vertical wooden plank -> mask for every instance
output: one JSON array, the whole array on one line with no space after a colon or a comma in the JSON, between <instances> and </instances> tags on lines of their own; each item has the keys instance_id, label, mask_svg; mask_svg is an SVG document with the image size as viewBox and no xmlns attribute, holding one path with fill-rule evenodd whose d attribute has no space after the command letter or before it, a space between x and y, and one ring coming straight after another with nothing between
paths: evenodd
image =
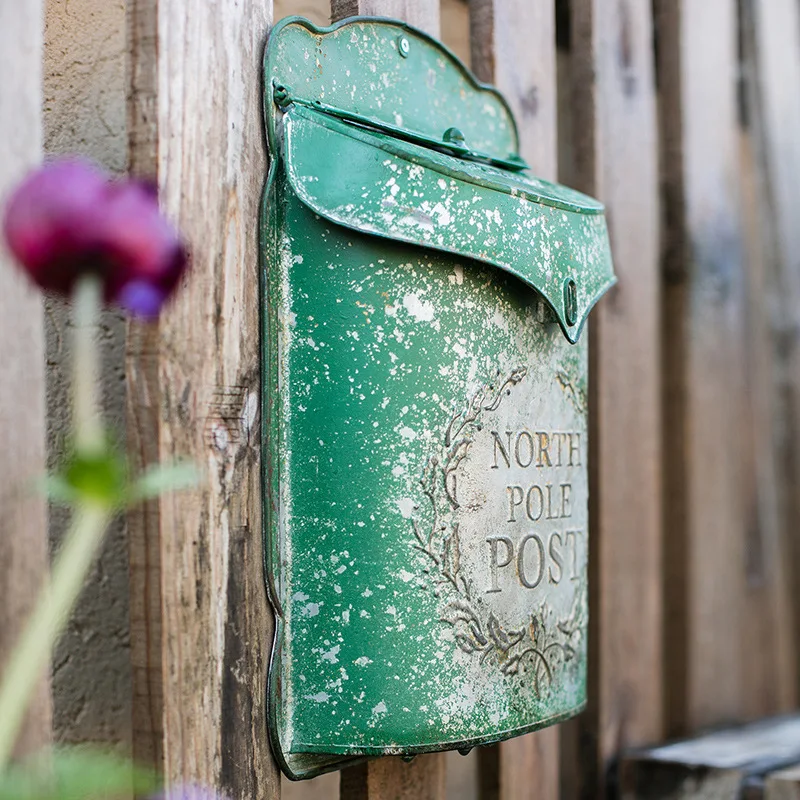
<instances>
[{"instance_id":1,"label":"vertical wooden plank","mask_svg":"<svg viewBox=\"0 0 800 800\"><path fill-rule=\"evenodd\" d=\"M751 132L743 130L740 134L739 146L741 169L743 232L746 247L747 309L747 382L746 395L748 424L743 427L743 443L746 458L744 500L746 504L747 532L744 569L746 578L745 613L742 621L745 646L743 681L746 688L742 712L747 719L795 709L796 675L792 610L792 589L789 580L794 570L789 543L794 538L784 525L785 519L780 510L781 489L786 487L778 478L781 471L778 463L775 364L771 331L766 233L764 229L759 159Z\"/></svg>"},{"instance_id":2,"label":"vertical wooden plank","mask_svg":"<svg viewBox=\"0 0 800 800\"><path fill-rule=\"evenodd\" d=\"M661 661L661 426L658 144L650 2L573 0L571 6L572 129L574 133L574 174L578 188L599 197L606 205L614 264L619 283L590 316L590 631L589 708L581 723L580 785L585 796L601 796L612 761L622 747L658 740L662 732Z\"/></svg>"},{"instance_id":3,"label":"vertical wooden plank","mask_svg":"<svg viewBox=\"0 0 800 800\"><path fill-rule=\"evenodd\" d=\"M447 764L446 771L446 800L479 800L480 796L479 791L479 759L480 747L465 756L455 751L447 752L446 757Z\"/></svg>"},{"instance_id":4,"label":"vertical wooden plank","mask_svg":"<svg viewBox=\"0 0 800 800\"><path fill-rule=\"evenodd\" d=\"M470 15L472 70L480 80L496 85L508 100L517 121L521 153L531 166L534 174L549 180L555 180L557 167L556 140L556 87L555 4L550 0L534 0L530 3L519 0L469 0Z\"/></svg>"},{"instance_id":5,"label":"vertical wooden plank","mask_svg":"<svg viewBox=\"0 0 800 800\"><path fill-rule=\"evenodd\" d=\"M130 438L132 455L139 461L191 459L204 473L193 491L165 495L131 517L132 563L135 608L133 654L136 676L137 724L135 750L161 760L169 782L193 781L222 789L233 798L276 797L280 789L266 737L265 679L272 624L264 589L260 516L259 445L258 208L265 176L265 151L261 122L261 62L264 41L271 18L271 2L260 0L198 5L180 0L132 0L128 10L131 35L130 161L137 173L156 175L164 210L183 230L192 247L193 268L176 301L154 329L132 328L127 375L131 392Z\"/></svg>"},{"instance_id":6,"label":"vertical wooden plank","mask_svg":"<svg viewBox=\"0 0 800 800\"><path fill-rule=\"evenodd\" d=\"M528 2L521 0L469 0L472 70L480 80L496 85L510 103L518 125L521 153L531 166L533 174L555 181L557 170L556 133L557 126L556 95L555 5L551 0ZM492 780L496 780L498 800L517 800L523 798L557 798L559 794L559 727L553 727L539 732L503 743L481 754L482 796L493 795Z\"/></svg>"},{"instance_id":7,"label":"vertical wooden plank","mask_svg":"<svg viewBox=\"0 0 800 800\"><path fill-rule=\"evenodd\" d=\"M327 26L330 21L330 0L273 0L273 24L288 16L303 16L318 26Z\"/></svg>"},{"instance_id":8,"label":"vertical wooden plank","mask_svg":"<svg viewBox=\"0 0 800 800\"><path fill-rule=\"evenodd\" d=\"M446 762L443 753L416 757L410 764L396 758L385 758L357 767L346 770L342 773L341 796L350 800L429 800L443 800L445 793ZM333 22L352 15L378 15L402 19L434 36L439 37L440 11L438 0L335 0L331 0L331 17Z\"/></svg>"},{"instance_id":9,"label":"vertical wooden plank","mask_svg":"<svg viewBox=\"0 0 800 800\"><path fill-rule=\"evenodd\" d=\"M657 2L666 227L664 260L665 476L666 573L665 664L667 672L667 727L671 735L743 716L745 648L742 635L746 590L744 559L747 531L746 450L736 432L748 430L743 354L746 350L745 290L739 199L737 117L737 24L735 4L724 0L700 2Z\"/></svg>"},{"instance_id":10,"label":"vertical wooden plank","mask_svg":"<svg viewBox=\"0 0 800 800\"><path fill-rule=\"evenodd\" d=\"M443 753L423 756L419 756L407 764L396 758L384 758L345 770L341 774L341 797L347 800L444 800L445 794L446 778Z\"/></svg>"},{"instance_id":11,"label":"vertical wooden plank","mask_svg":"<svg viewBox=\"0 0 800 800\"><path fill-rule=\"evenodd\" d=\"M795 707L797 699L797 648L800 635L800 608L797 604L799 547L796 533L800 515L797 482L800 477L800 350L797 337L800 295L797 247L800 236L789 205L799 200L800 156L800 104L791 87L800 77L800 9L791 1L740 0L744 90L744 153L749 159L745 171L749 215L748 239L750 259L751 315L757 325L757 341L763 344L754 361L753 381L759 388L755 419L757 463L761 470L758 485L762 526L756 544L760 545L756 586L761 595L759 604L750 604L749 642L756 631L764 657L746 678L753 691L748 693L750 714L769 713Z\"/></svg>"},{"instance_id":12,"label":"vertical wooden plank","mask_svg":"<svg viewBox=\"0 0 800 800\"><path fill-rule=\"evenodd\" d=\"M162 658L160 503L154 499L137 507L127 514L129 543L132 700L132 755L137 762L164 769L164 710ZM156 118L158 98L157 12L143 3L130 3L126 10L130 89L127 126L130 170L136 175L157 175L158 129ZM127 332L126 343L127 392L126 397L128 456L133 469L139 471L159 461L160 390L159 375L159 326L130 325Z\"/></svg>"},{"instance_id":13,"label":"vertical wooden plank","mask_svg":"<svg viewBox=\"0 0 800 800\"><path fill-rule=\"evenodd\" d=\"M790 588L786 580L792 567L783 551L786 545L779 504L778 466L773 408L776 399L768 293L766 241L761 204L760 169L753 135L745 121L751 112L745 111L740 120L739 147L743 227L746 269L747 335L747 384L746 393L748 424L744 427L746 451L745 498L748 523L744 565L747 587L743 634L747 642L743 679L747 688L742 711L747 719L794 708L795 684Z\"/></svg>"},{"instance_id":14,"label":"vertical wooden plank","mask_svg":"<svg viewBox=\"0 0 800 800\"><path fill-rule=\"evenodd\" d=\"M41 296L13 266L10 256L0 248L0 338L4 353L0 361L0 425L3 431L3 446L0 452L0 566L0 669L22 630L47 571L48 558L46 509L44 500L35 490L34 484L45 472L44 332ZM28 1L22 6L3 0L0 4L0 70L5 78L0 100L0 209L4 208L8 192L42 157L42 70L43 6L41 0ZM43 677L27 715L16 752L21 755L34 751L50 742L51 708L48 677Z\"/></svg>"},{"instance_id":15,"label":"vertical wooden plank","mask_svg":"<svg viewBox=\"0 0 800 800\"><path fill-rule=\"evenodd\" d=\"M281 779L281 790L280 794L281 800L337 800L340 796L340 774L333 772L309 780L296 782L288 780L284 775Z\"/></svg>"},{"instance_id":16,"label":"vertical wooden plank","mask_svg":"<svg viewBox=\"0 0 800 800\"><path fill-rule=\"evenodd\" d=\"M471 67L470 38L470 14L467 0L440 0L440 16L441 40L466 66Z\"/></svg>"},{"instance_id":17,"label":"vertical wooden plank","mask_svg":"<svg viewBox=\"0 0 800 800\"><path fill-rule=\"evenodd\" d=\"M438 37L440 32L440 6L438 0L331 0L331 21L337 21L350 16L362 15L390 17L404 20L434 36Z\"/></svg>"}]
</instances>

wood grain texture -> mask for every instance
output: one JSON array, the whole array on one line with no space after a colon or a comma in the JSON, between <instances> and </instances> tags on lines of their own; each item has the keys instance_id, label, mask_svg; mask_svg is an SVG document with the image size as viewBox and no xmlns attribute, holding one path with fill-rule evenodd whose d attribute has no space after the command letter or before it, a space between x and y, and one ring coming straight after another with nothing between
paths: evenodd
<instances>
[{"instance_id":1,"label":"wood grain texture","mask_svg":"<svg viewBox=\"0 0 800 800\"><path fill-rule=\"evenodd\" d=\"M340 796L349 800L417 800L443 800L445 791L446 762L444 754L432 754L417 757L410 764L395 758L385 758L342 771ZM439 36L440 13L438 0L331 0L331 15L332 21L359 14L385 16L402 19L434 36Z\"/></svg>"},{"instance_id":2,"label":"wood grain texture","mask_svg":"<svg viewBox=\"0 0 800 800\"><path fill-rule=\"evenodd\" d=\"M557 130L556 77L555 4L546 0L469 0L472 70L480 80L497 86L510 103L518 126L521 154L531 166L533 173L550 180L556 180L557 168L556 135ZM503 743L480 754L481 780L484 800L487 794L502 800L519 800L530 797L543 799L559 797L559 727L554 727Z\"/></svg>"},{"instance_id":3,"label":"wood grain texture","mask_svg":"<svg viewBox=\"0 0 800 800\"><path fill-rule=\"evenodd\" d=\"M331 0L331 21L338 21L347 17L360 15L390 17L403 20L432 35L438 37L440 32L440 3L429 0Z\"/></svg>"},{"instance_id":4,"label":"wood grain texture","mask_svg":"<svg viewBox=\"0 0 800 800\"><path fill-rule=\"evenodd\" d=\"M555 4L544 0L470 0L471 58L472 70L481 81L496 85L509 102L517 122L520 138L520 152L531 166L534 174L555 181L557 168L556 141L556 69Z\"/></svg>"},{"instance_id":5,"label":"wood grain texture","mask_svg":"<svg viewBox=\"0 0 800 800\"><path fill-rule=\"evenodd\" d=\"M746 660L752 652L743 635L747 590L745 547L751 510L747 471L747 441L733 432L749 428L745 367L747 347L746 288L740 209L737 115L737 24L735 4L720 0L701 3L657 2L660 61L662 157L665 196L664 307L666 598L665 652L668 732L675 735L744 716Z\"/></svg>"},{"instance_id":6,"label":"wood grain texture","mask_svg":"<svg viewBox=\"0 0 800 800\"><path fill-rule=\"evenodd\" d=\"M791 577L797 574L791 551L791 534L785 528L780 506L781 489L786 487L777 479L780 474L776 408L777 390L768 297L767 254L768 247L762 205L761 172L753 137L744 131L739 139L747 287L747 349L743 354L747 364L746 411L749 423L742 427L746 474L745 501L748 505L747 538L745 542L746 608L742 621L745 646L743 715L748 718L792 710L796 705L796 660Z\"/></svg>"},{"instance_id":7,"label":"wood grain texture","mask_svg":"<svg viewBox=\"0 0 800 800\"><path fill-rule=\"evenodd\" d=\"M34 487L45 471L45 442L44 327L41 295L16 268L9 254L0 246L0 338L5 352L0 360L0 425L3 431L3 446L0 452L0 536L0 673L5 659L22 630L48 570L47 519L45 502ZM0 68L5 79L0 99L0 208L4 207L9 192L42 157L42 124L41 115L42 81L43 6L41 0L32 0L21 6L8 2L0 2ZM17 748L17 755L27 755L50 742L52 713L48 677L43 675L26 717Z\"/></svg>"},{"instance_id":8,"label":"wood grain texture","mask_svg":"<svg viewBox=\"0 0 800 800\"><path fill-rule=\"evenodd\" d=\"M192 270L177 298L155 329L131 329L128 365L131 453L136 462L192 460L203 473L196 489L166 496L131 515L136 751L160 762L170 782L193 781L221 789L233 798L276 797L280 788L266 737L265 678L272 630L263 577L260 488L258 218L266 162L261 119L260 70L263 47L272 12L268 0L244 0L235 4L191 4L181 0L135 0L128 5L131 41L130 160L135 172L156 177L164 210L184 233L192 249Z\"/></svg>"},{"instance_id":9,"label":"wood grain texture","mask_svg":"<svg viewBox=\"0 0 800 800\"><path fill-rule=\"evenodd\" d=\"M162 624L160 502L152 499L127 514L129 544L132 699L132 754L137 762L163 769L164 706L162 666ZM129 94L127 120L129 167L133 174L156 176L158 171L158 65L157 52L158 36L157 13L145 3L129 3L126 10ZM126 335L126 365L127 379L126 405L128 456L132 468L137 471L159 462L160 423L159 336L158 326L130 324Z\"/></svg>"},{"instance_id":10,"label":"wood grain texture","mask_svg":"<svg viewBox=\"0 0 800 800\"><path fill-rule=\"evenodd\" d=\"M800 10L794 2L751 0L741 3L740 36L744 90L743 174L748 247L749 305L754 350L748 384L758 386L754 399L754 481L759 523L747 542L749 643L755 643L764 656L748 660L748 715L786 710L796 705L800 608L798 604L800 545L796 534L800 513L796 481L800 478L800 350L797 337L800 295L797 246L800 235L787 203L796 203L800 197L796 179L800 172L800 103L790 87L800 78Z\"/></svg>"},{"instance_id":11,"label":"wood grain texture","mask_svg":"<svg viewBox=\"0 0 800 800\"><path fill-rule=\"evenodd\" d=\"M340 793L342 798L348 800L445 800L445 771L443 753L423 756L417 756L410 764L393 757L385 757L378 760L347 769L342 772Z\"/></svg>"},{"instance_id":12,"label":"wood grain texture","mask_svg":"<svg viewBox=\"0 0 800 800\"><path fill-rule=\"evenodd\" d=\"M585 796L601 796L611 762L622 747L656 741L662 734L661 597L662 544L661 495L661 426L658 139L650 3L573 0L570 19L573 156L572 172L578 188L596 196L606 204L612 253L619 283L594 309L590 318L590 608L589 712L581 719L579 784Z\"/></svg>"},{"instance_id":13,"label":"wood grain texture","mask_svg":"<svg viewBox=\"0 0 800 800\"><path fill-rule=\"evenodd\" d=\"M471 67L470 38L470 15L467 0L441 0L440 9L441 41L469 68Z\"/></svg>"},{"instance_id":14,"label":"wood grain texture","mask_svg":"<svg viewBox=\"0 0 800 800\"><path fill-rule=\"evenodd\" d=\"M337 800L340 796L340 774L333 772L306 781L291 781L282 775L280 796L281 800Z\"/></svg>"}]
</instances>

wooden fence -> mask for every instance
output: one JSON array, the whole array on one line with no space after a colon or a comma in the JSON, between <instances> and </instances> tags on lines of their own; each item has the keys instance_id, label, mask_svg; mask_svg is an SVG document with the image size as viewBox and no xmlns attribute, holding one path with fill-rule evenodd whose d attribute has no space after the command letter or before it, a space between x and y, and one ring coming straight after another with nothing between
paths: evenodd
<instances>
[{"instance_id":1,"label":"wooden fence","mask_svg":"<svg viewBox=\"0 0 800 800\"><path fill-rule=\"evenodd\" d=\"M591 317L591 605L589 709L577 720L462 757L450 754L376 761L341 773L283 788L284 798L471 798L513 800L603 796L614 784L614 767L621 751L713 726L791 710L797 706L800 554L800 5L794 0L439 0L228 1L128 0L130 165L133 173L156 175L165 209L192 242L195 263L189 285L156 329L131 326L126 337L129 452L137 465L186 457L207 469L208 481L195 491L163 497L130 515L131 652L134 687L133 754L162 768L169 778L221 786L234 798L278 798L282 789L266 737L265 679L273 626L263 581L259 473L258 210L268 157L261 122L261 54L271 22L291 12L324 23L357 13L400 17L445 40L477 74L505 92L521 125L522 153L537 173L594 194L606 203L618 284ZM0 180L6 186L35 155L37 137L18 139L20 109L35 109L38 3L0 0L0 61L17 100L0 104ZM0 364L1 412L30 420L32 470L42 460L40 407L5 393L7 361ZM15 523L24 534L29 569L41 569L41 514L36 509ZM11 281L7 270L0 274L0 331L18 337ZM8 541L0 540L0 623L19 589L6 575ZM26 363L44 364L36 332L26 343ZM26 392L41 392L39 366L27 373ZM0 471L9 474L20 469L1 456ZM29 26L4 27L14 14ZM38 316L24 313L25 326L38 325ZM44 703L39 725L50 725Z\"/></svg>"}]
</instances>

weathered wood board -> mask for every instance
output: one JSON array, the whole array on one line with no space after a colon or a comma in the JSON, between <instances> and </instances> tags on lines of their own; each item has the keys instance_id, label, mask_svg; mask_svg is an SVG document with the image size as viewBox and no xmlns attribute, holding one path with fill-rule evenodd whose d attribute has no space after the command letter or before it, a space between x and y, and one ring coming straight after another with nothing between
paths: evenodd
<instances>
[{"instance_id":1,"label":"weathered wood board","mask_svg":"<svg viewBox=\"0 0 800 800\"><path fill-rule=\"evenodd\" d=\"M688 800L712 797L722 800L738 800L747 788L748 797L759 796L770 773L796 763L800 754L800 717L795 715L768 719L737 728L720 730L691 739L624 754L622 759L619 788L621 797L639 800Z\"/></svg>"},{"instance_id":2,"label":"weathered wood board","mask_svg":"<svg viewBox=\"0 0 800 800\"><path fill-rule=\"evenodd\" d=\"M581 764L577 781L591 796L601 793L609 765L621 746L656 741L662 734L662 648L661 372L658 357L661 346L661 299L659 273L659 201L658 146L651 10L648 3L609 3L598 0L576 0L572 4L568 38L571 99L569 118L574 161L569 167L578 189L596 195L606 206L618 285L592 315L590 349L590 631L589 710L581 723L580 742L572 752Z\"/></svg>"},{"instance_id":3,"label":"weathered wood board","mask_svg":"<svg viewBox=\"0 0 800 800\"><path fill-rule=\"evenodd\" d=\"M798 200L796 173L800 167L800 103L790 88L800 77L800 11L794 2L753 0L742 4L739 19L742 85L741 139L743 194L746 226L750 364L748 382L754 419L750 426L752 471L747 477L753 511L747 546L747 709L749 716L793 709L797 702L797 647L800 616L797 612L798 550L797 523L800 507L797 500L798 448L800 441L800 376L796 335L797 303L800 296L797 269L797 227L790 206Z\"/></svg>"},{"instance_id":4,"label":"weathered wood board","mask_svg":"<svg viewBox=\"0 0 800 800\"><path fill-rule=\"evenodd\" d=\"M665 498L667 608L665 642L668 731L675 734L741 717L744 692L744 655L741 622L744 613L745 579L744 559L747 513L744 490L745 461L743 447L728 435L746 420L745 374L743 362L745 295L737 170L736 17L734 4L716 0L701 4L663 2L657 5L658 18L666 230L664 260ZM667 469L668 464L686 465L681 469Z\"/></svg>"},{"instance_id":5,"label":"weathered wood board","mask_svg":"<svg viewBox=\"0 0 800 800\"><path fill-rule=\"evenodd\" d=\"M45 471L45 442L44 329L42 296L16 268L7 252L0 248L0 339L5 353L0 360L0 425L3 431L3 446L0 455L0 508L4 509L0 524L0 667L20 634L48 571L48 552L46 502L35 487ZM0 68L6 82L0 98L0 210L17 182L42 159L42 122L41 118L43 9L41 0L32 0L21 6L6 2L0 4ZM51 708L48 676L43 676L25 721L18 746L20 756L34 751L50 742Z\"/></svg>"},{"instance_id":6,"label":"weathered wood board","mask_svg":"<svg viewBox=\"0 0 800 800\"><path fill-rule=\"evenodd\" d=\"M272 629L263 576L259 450L258 247L256 225L266 166L261 111L261 57L273 6L266 0L196 6L180 0L136 1L128 5L131 60L130 149L133 172L156 177L164 211L181 228L193 251L192 269L175 302L154 329L130 328L128 361L130 453L139 466L153 460L194 462L203 473L195 490L165 495L130 516L132 587L132 641L136 712L134 752L163 768L169 782L192 782L218 787L235 799L278 796L279 784L266 737L265 678Z\"/></svg>"}]
</instances>

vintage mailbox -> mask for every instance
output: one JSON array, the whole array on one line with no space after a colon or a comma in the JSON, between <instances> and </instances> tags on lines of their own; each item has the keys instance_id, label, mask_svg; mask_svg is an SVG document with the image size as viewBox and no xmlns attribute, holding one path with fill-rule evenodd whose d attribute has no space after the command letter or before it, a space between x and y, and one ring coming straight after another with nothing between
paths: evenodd
<instances>
[{"instance_id":1,"label":"vintage mailbox","mask_svg":"<svg viewBox=\"0 0 800 800\"><path fill-rule=\"evenodd\" d=\"M392 19L356 18L324 30L292 17L272 30L265 61L265 106L272 160L263 212L265 520L268 583L276 614L275 644L269 673L270 733L275 753L288 776L302 779L367 756L461 749L509 738L562 720L578 712L585 703L587 628L587 347L581 333L590 309L614 282L602 205L587 196L531 176L520 157L513 115L497 90L480 84L445 47L421 32Z\"/></svg>"}]
</instances>

